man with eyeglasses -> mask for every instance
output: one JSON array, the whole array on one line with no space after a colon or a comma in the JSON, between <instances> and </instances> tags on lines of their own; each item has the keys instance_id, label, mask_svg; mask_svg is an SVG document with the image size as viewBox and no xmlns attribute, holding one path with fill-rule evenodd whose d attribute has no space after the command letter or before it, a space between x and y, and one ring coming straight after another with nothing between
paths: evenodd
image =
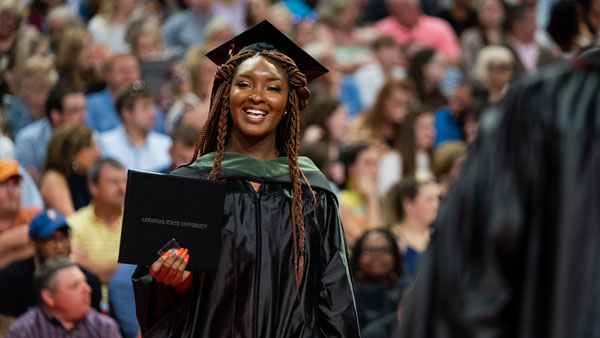
<instances>
[{"instance_id":1,"label":"man with eyeglasses","mask_svg":"<svg viewBox=\"0 0 600 338\"><path fill-rule=\"evenodd\" d=\"M80 124L84 124L86 116L85 98L84 93L80 90L68 85L59 84L51 90L45 105L46 117L36 121L28 125L20 131L15 140L15 158L28 172L36 182L39 181L46 152L47 145L51 137L53 130L65 124L71 123Z\"/></svg>"},{"instance_id":2,"label":"man with eyeglasses","mask_svg":"<svg viewBox=\"0 0 600 338\"><path fill-rule=\"evenodd\" d=\"M36 305L36 295L34 291L34 272L37 267L46 260L61 257L67 257L71 254L70 235L70 228L65 218L60 212L50 209L45 209L34 217L30 223L28 235L33 243L34 253L33 257L17 261L0 270L0 322L8 322L25 312L30 308ZM100 279L93 273L81 268L92 290L91 306L98 310L101 297ZM3 334L0 327L0 336Z\"/></svg>"}]
</instances>

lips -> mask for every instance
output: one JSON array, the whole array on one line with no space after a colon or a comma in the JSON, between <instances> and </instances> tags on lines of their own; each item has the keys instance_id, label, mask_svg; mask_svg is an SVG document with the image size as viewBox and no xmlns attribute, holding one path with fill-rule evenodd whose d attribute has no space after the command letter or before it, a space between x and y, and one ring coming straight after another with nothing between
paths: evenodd
<instances>
[{"instance_id":1,"label":"lips","mask_svg":"<svg viewBox=\"0 0 600 338\"><path fill-rule=\"evenodd\" d=\"M248 120L252 121L253 122L259 122L263 120L268 114L268 112L262 110L250 108L245 108L244 111Z\"/></svg>"}]
</instances>

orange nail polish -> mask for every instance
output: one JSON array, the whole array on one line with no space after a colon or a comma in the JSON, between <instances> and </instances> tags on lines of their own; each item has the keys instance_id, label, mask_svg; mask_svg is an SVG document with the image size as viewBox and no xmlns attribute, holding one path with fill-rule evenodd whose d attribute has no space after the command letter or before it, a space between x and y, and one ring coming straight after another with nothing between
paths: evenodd
<instances>
[{"instance_id":1,"label":"orange nail polish","mask_svg":"<svg viewBox=\"0 0 600 338\"><path fill-rule=\"evenodd\" d=\"M176 254L177 256L181 256L182 252L183 254L184 248L179 248L181 249L177 250Z\"/></svg>"},{"instance_id":2,"label":"orange nail polish","mask_svg":"<svg viewBox=\"0 0 600 338\"><path fill-rule=\"evenodd\" d=\"M185 254L184 259L186 260L184 261L189 261L189 254Z\"/></svg>"},{"instance_id":3,"label":"orange nail polish","mask_svg":"<svg viewBox=\"0 0 600 338\"><path fill-rule=\"evenodd\" d=\"M164 254L163 254L162 258L166 260L170 256L170 252L168 251Z\"/></svg>"},{"instance_id":4,"label":"orange nail polish","mask_svg":"<svg viewBox=\"0 0 600 338\"><path fill-rule=\"evenodd\" d=\"M183 251L182 255L186 255L188 253L188 249L187 248Z\"/></svg>"}]
</instances>

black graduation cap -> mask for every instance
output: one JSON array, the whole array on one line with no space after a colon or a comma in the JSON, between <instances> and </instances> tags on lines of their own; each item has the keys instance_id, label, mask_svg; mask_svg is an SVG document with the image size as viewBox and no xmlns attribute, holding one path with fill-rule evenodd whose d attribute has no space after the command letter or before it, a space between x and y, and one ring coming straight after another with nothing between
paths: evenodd
<instances>
[{"instance_id":1,"label":"black graduation cap","mask_svg":"<svg viewBox=\"0 0 600 338\"><path fill-rule=\"evenodd\" d=\"M279 52L293 59L300 71L304 73L308 82L328 72L327 69L269 22L266 20L263 21L248 29L206 54L206 56L216 64L220 65L226 62L230 56L246 50L271 50Z\"/></svg>"}]
</instances>

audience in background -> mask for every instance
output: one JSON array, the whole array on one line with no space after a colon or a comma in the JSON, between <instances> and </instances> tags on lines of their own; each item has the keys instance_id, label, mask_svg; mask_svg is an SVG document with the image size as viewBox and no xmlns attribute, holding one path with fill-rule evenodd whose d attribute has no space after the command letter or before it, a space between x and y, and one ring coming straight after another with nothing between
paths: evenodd
<instances>
[{"instance_id":1,"label":"audience in background","mask_svg":"<svg viewBox=\"0 0 600 338\"><path fill-rule=\"evenodd\" d=\"M507 18L506 27L507 33L504 45L514 54L515 60L514 72L516 75L529 74L535 74L540 67L553 62L555 58L552 51L542 46L536 41L537 19L535 6L528 4L519 4L510 8Z\"/></svg>"},{"instance_id":2,"label":"audience in background","mask_svg":"<svg viewBox=\"0 0 600 338\"><path fill-rule=\"evenodd\" d=\"M472 0L454 0L452 6L448 10L442 11L440 17L448 22L452 26L458 38L461 36L462 32L469 28L476 26L478 22L477 13L474 9Z\"/></svg>"},{"instance_id":3,"label":"audience in background","mask_svg":"<svg viewBox=\"0 0 600 338\"><path fill-rule=\"evenodd\" d=\"M410 65L408 69L408 75L415 84L416 92L419 105L426 107L433 111L446 104L447 100L441 90L441 85L444 78L446 65L441 54L433 49L423 49L415 53L410 59Z\"/></svg>"},{"instance_id":4,"label":"audience in background","mask_svg":"<svg viewBox=\"0 0 600 338\"><path fill-rule=\"evenodd\" d=\"M28 225L33 216L40 210L36 208L30 208L21 206L21 177L18 170L18 163L12 159L0 158L0 268L4 268L9 264L17 260L29 257L33 254L33 247L29 241L28 236Z\"/></svg>"},{"instance_id":5,"label":"audience in background","mask_svg":"<svg viewBox=\"0 0 600 338\"><path fill-rule=\"evenodd\" d=\"M440 197L444 197L448 192L453 182L457 179L462 163L466 158L467 152L467 147L465 142L460 140L452 140L441 143L435 150L432 159L432 168L434 175L439 183L440 191Z\"/></svg>"},{"instance_id":6,"label":"audience in background","mask_svg":"<svg viewBox=\"0 0 600 338\"><path fill-rule=\"evenodd\" d=\"M0 31L0 71L4 71L6 69L9 57L15 46L19 35L22 20L24 17L26 12L22 0L5 0L0 3L0 16L2 19L0 21L2 25Z\"/></svg>"},{"instance_id":7,"label":"audience in background","mask_svg":"<svg viewBox=\"0 0 600 338\"><path fill-rule=\"evenodd\" d=\"M104 158L95 162L88 171L88 179L92 200L89 205L82 208L68 218L72 233L71 244L73 251L72 257L74 261L98 275L104 286L109 282L117 266L117 259L119 250L126 182L126 171L120 163L112 159ZM107 289L103 287L102 300L108 304Z\"/></svg>"},{"instance_id":8,"label":"audience in background","mask_svg":"<svg viewBox=\"0 0 600 338\"><path fill-rule=\"evenodd\" d=\"M449 98L448 105L443 107L435 113L435 147L448 140L458 140L462 139L463 135L461 123L464 112L467 109L475 102L488 100L488 91L484 84L477 80L465 76L455 87L453 93Z\"/></svg>"},{"instance_id":9,"label":"audience in background","mask_svg":"<svg viewBox=\"0 0 600 338\"><path fill-rule=\"evenodd\" d=\"M89 203L91 198L86 178L86 174L92 163L99 158L95 137L91 129L84 125L78 124L68 124L56 130L49 141L40 182L40 190L45 206L59 211L68 217L76 211Z\"/></svg>"},{"instance_id":10,"label":"audience in background","mask_svg":"<svg viewBox=\"0 0 600 338\"><path fill-rule=\"evenodd\" d=\"M163 37L167 47L172 54L182 58L185 54L186 50L193 45L200 44L203 42L205 28L207 23L213 16L213 7L215 0L185 0L185 4L187 5L187 9L183 11L173 15L167 19L162 28Z\"/></svg>"},{"instance_id":11,"label":"audience in background","mask_svg":"<svg viewBox=\"0 0 600 338\"><path fill-rule=\"evenodd\" d=\"M442 54L444 61L450 64L458 64L460 56L460 49L457 42L457 37L449 23L441 19L421 13L421 7L418 0L387 0L387 4L390 16L379 21L375 25L376 30L381 34L394 36L400 44L414 43L427 48L433 48Z\"/></svg>"},{"instance_id":12,"label":"audience in background","mask_svg":"<svg viewBox=\"0 0 600 338\"><path fill-rule=\"evenodd\" d=\"M40 300L40 304L32 308L17 319L10 327L5 338L57 336L82 336L121 337L118 327L114 320L107 316L100 314L94 309L90 307L90 297L91 289L87 282L85 277L80 268L66 258L46 259L35 272L34 283L36 294Z\"/></svg>"},{"instance_id":13,"label":"audience in background","mask_svg":"<svg viewBox=\"0 0 600 338\"><path fill-rule=\"evenodd\" d=\"M376 100L368 112L358 116L351 122L346 137L347 142L351 144L356 143L365 143L374 144L383 149L384 152L392 147L399 133L400 128L404 122L407 115L415 100L415 89L412 81L405 79L401 80L393 79L387 82L379 92Z\"/></svg>"},{"instance_id":14,"label":"audience in background","mask_svg":"<svg viewBox=\"0 0 600 338\"><path fill-rule=\"evenodd\" d=\"M45 209L34 217L29 226L29 238L33 242L34 250L33 257L16 261L0 270L0 309L0 314L12 317L18 317L37 304L37 298L34 288L34 270L47 260L62 257L68 258L71 252L69 226L64 216L58 211L51 209ZM99 280L96 275L80 267L86 278L87 283L91 286L91 306L99 311L101 293Z\"/></svg>"},{"instance_id":15,"label":"audience in background","mask_svg":"<svg viewBox=\"0 0 600 338\"><path fill-rule=\"evenodd\" d=\"M339 199L339 207L341 220L343 225L348 246L353 247L355 243L365 230L376 228L381 225L381 207L377 189L377 185L380 151L376 146L363 145L350 145L344 152L343 157L346 169L346 187L340 192Z\"/></svg>"},{"instance_id":16,"label":"audience in background","mask_svg":"<svg viewBox=\"0 0 600 338\"><path fill-rule=\"evenodd\" d=\"M39 56L33 56L26 60L20 76L14 84L17 89L17 96L4 95L4 104L7 111L6 121L12 137L15 138L22 129L32 122L43 118L44 114L44 107L50 91L58 79L58 75L49 59Z\"/></svg>"},{"instance_id":17,"label":"audience in background","mask_svg":"<svg viewBox=\"0 0 600 338\"><path fill-rule=\"evenodd\" d=\"M125 53L129 52L129 46L125 40L125 32L128 21L131 15L136 8L138 0L105 0L100 3L100 9L98 14L93 17L89 24L89 29L93 40L95 44L107 49L111 53Z\"/></svg>"},{"instance_id":18,"label":"audience in background","mask_svg":"<svg viewBox=\"0 0 600 338\"><path fill-rule=\"evenodd\" d=\"M128 169L155 171L161 170L170 164L170 158L168 152L172 142L168 136L152 131L152 127L155 123L155 109L152 92L139 81L132 86L121 92L116 100L116 109L123 124L111 130L100 134L99 139L100 150L103 156L113 158L120 162Z\"/></svg>"},{"instance_id":19,"label":"audience in background","mask_svg":"<svg viewBox=\"0 0 600 338\"><path fill-rule=\"evenodd\" d=\"M460 43L461 43L463 67L467 73L470 73L474 65L480 50L486 46L493 45L498 45L502 43L503 39L503 31L505 22L506 12L505 6L502 0L481 0L478 5L477 12L477 16L478 22L476 26L465 30L460 37Z\"/></svg>"},{"instance_id":20,"label":"audience in background","mask_svg":"<svg viewBox=\"0 0 600 338\"><path fill-rule=\"evenodd\" d=\"M110 314L117 322L120 328L121 333L124 338L136 338L141 336L140 329L136 315L136 309L133 286L131 278L137 266L125 264L120 264L112 275L107 287L109 303Z\"/></svg>"},{"instance_id":21,"label":"audience in background","mask_svg":"<svg viewBox=\"0 0 600 338\"><path fill-rule=\"evenodd\" d=\"M419 260L429 243L431 230L430 225L436 219L439 202L439 198L440 192L439 185L432 180L426 180L420 181L414 178L406 178L392 186L387 195L387 204L395 219L391 224L390 230L395 236L403 258L403 264L405 275L415 280L417 276L417 269Z\"/></svg>"},{"instance_id":22,"label":"audience in background","mask_svg":"<svg viewBox=\"0 0 600 338\"><path fill-rule=\"evenodd\" d=\"M379 165L379 177L377 186L379 194L383 196L393 184L404 178L416 177L420 179L432 179L431 164L431 156L433 149L435 137L434 115L428 110L421 109L415 110L408 115L397 140L394 149L381 157Z\"/></svg>"},{"instance_id":23,"label":"audience in background","mask_svg":"<svg viewBox=\"0 0 600 338\"><path fill-rule=\"evenodd\" d=\"M56 64L60 78L59 83L72 86L86 93L97 91L102 85L102 77L97 64L98 60L94 53L92 39L87 28L81 27L73 27L66 30L61 38L56 55Z\"/></svg>"},{"instance_id":24,"label":"audience in background","mask_svg":"<svg viewBox=\"0 0 600 338\"><path fill-rule=\"evenodd\" d=\"M489 93L487 101L494 103L500 100L504 94L513 74L515 66L515 60L513 55L508 48L501 46L489 46L482 49L479 54L476 61L473 74L476 78L487 86Z\"/></svg>"},{"instance_id":25,"label":"audience in background","mask_svg":"<svg viewBox=\"0 0 600 338\"><path fill-rule=\"evenodd\" d=\"M170 165L160 172L168 173L174 170L180 166L185 165L191 162L194 154L196 141L200 133L198 129L191 125L182 124L171 134L171 146L169 149L169 155L171 159Z\"/></svg>"},{"instance_id":26,"label":"audience in background","mask_svg":"<svg viewBox=\"0 0 600 338\"><path fill-rule=\"evenodd\" d=\"M366 230L357 241L352 252L351 269L354 280L354 292L360 328L364 328L370 323L388 314L396 312L402 294L408 283L408 279L403 279L402 260L398 246L394 237L388 230L380 229Z\"/></svg>"},{"instance_id":27,"label":"audience in background","mask_svg":"<svg viewBox=\"0 0 600 338\"><path fill-rule=\"evenodd\" d=\"M81 17L76 13L67 5L60 5L50 10L46 19L47 29L50 42L50 50L54 52L58 51L61 39L65 31L73 27L81 26L83 23Z\"/></svg>"},{"instance_id":28,"label":"audience in background","mask_svg":"<svg viewBox=\"0 0 600 338\"><path fill-rule=\"evenodd\" d=\"M406 75L406 71L404 67L404 58L401 54L400 47L393 37L384 35L376 39L372 44L372 48L374 56L374 61L357 69L354 76L359 89L362 101L369 110L375 102L378 94L386 82L392 79L403 79Z\"/></svg>"},{"instance_id":29,"label":"audience in background","mask_svg":"<svg viewBox=\"0 0 600 338\"><path fill-rule=\"evenodd\" d=\"M49 94L45 104L45 117L28 125L17 135L15 145L15 157L23 167L24 166L35 181L39 182L43 167L47 151L47 146L52 136L54 130L64 125L71 124L83 124L85 121L86 112L83 93L80 89L67 85L61 85L59 84L52 89Z\"/></svg>"}]
</instances>

